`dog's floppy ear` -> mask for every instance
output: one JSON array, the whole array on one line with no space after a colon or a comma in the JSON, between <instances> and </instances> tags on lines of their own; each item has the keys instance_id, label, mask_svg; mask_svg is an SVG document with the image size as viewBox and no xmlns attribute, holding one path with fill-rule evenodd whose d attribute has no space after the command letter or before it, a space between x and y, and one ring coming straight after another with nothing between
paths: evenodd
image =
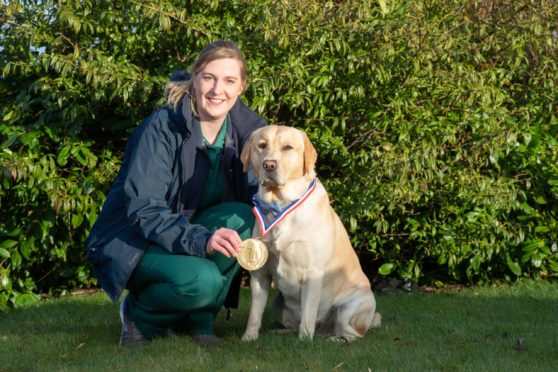
<instances>
[{"instance_id":1,"label":"dog's floppy ear","mask_svg":"<svg viewBox=\"0 0 558 372\"><path fill-rule=\"evenodd\" d=\"M317 158L317 152L305 132L301 131L303 136L304 144L304 175L314 170L315 165Z\"/></svg>"},{"instance_id":2,"label":"dog's floppy ear","mask_svg":"<svg viewBox=\"0 0 558 372\"><path fill-rule=\"evenodd\" d=\"M254 136L253 132L252 134L246 142L241 153L241 161L243 165L243 172L247 172L250 167L250 160L251 148Z\"/></svg>"}]
</instances>

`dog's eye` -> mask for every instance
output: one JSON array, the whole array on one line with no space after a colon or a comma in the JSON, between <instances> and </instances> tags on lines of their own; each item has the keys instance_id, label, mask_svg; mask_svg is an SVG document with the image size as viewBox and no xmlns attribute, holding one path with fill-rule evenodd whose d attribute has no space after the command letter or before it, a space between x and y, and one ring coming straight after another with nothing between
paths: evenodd
<instances>
[{"instance_id":1,"label":"dog's eye","mask_svg":"<svg viewBox=\"0 0 558 372\"><path fill-rule=\"evenodd\" d=\"M282 148L282 150L286 151L291 150L294 148L290 145L284 145Z\"/></svg>"},{"instance_id":2,"label":"dog's eye","mask_svg":"<svg viewBox=\"0 0 558 372\"><path fill-rule=\"evenodd\" d=\"M264 149L268 146L267 145L266 143L259 143L258 146L258 148L263 150Z\"/></svg>"}]
</instances>

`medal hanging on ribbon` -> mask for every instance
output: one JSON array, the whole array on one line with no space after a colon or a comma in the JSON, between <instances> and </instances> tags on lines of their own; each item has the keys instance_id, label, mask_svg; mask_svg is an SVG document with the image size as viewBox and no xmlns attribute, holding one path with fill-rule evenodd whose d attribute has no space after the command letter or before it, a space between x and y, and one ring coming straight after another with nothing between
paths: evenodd
<instances>
[{"instance_id":1,"label":"medal hanging on ribbon","mask_svg":"<svg viewBox=\"0 0 558 372\"><path fill-rule=\"evenodd\" d=\"M262 267L266 262L268 258L268 252L267 248L263 242L258 239L252 238L244 241L240 250L237 256L237 260L242 267L247 270L250 271L256 270Z\"/></svg>"},{"instance_id":2,"label":"medal hanging on ribbon","mask_svg":"<svg viewBox=\"0 0 558 372\"><path fill-rule=\"evenodd\" d=\"M263 238L266 234L289 214L295 210L299 206L308 198L315 189L317 183L315 178L310 184L306 192L302 196L301 198L295 201L275 215L273 220L269 223L266 222L265 217L262 206L259 201L255 198L253 199L254 205L252 210L258 222L260 229L260 233Z\"/></svg>"}]
</instances>

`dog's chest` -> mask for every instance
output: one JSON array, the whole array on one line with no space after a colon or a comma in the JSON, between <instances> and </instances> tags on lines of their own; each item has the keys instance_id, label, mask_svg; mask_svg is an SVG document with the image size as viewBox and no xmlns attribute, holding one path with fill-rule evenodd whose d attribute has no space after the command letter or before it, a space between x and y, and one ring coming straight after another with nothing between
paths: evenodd
<instances>
[{"instance_id":1,"label":"dog's chest","mask_svg":"<svg viewBox=\"0 0 558 372\"><path fill-rule=\"evenodd\" d=\"M307 244L303 241L294 241L284 242L281 238L275 237L275 239L267 243L269 248L269 260L268 267L276 285L286 295L299 293L301 287L305 279L305 274L309 265L311 265L308 254Z\"/></svg>"},{"instance_id":2,"label":"dog's chest","mask_svg":"<svg viewBox=\"0 0 558 372\"><path fill-rule=\"evenodd\" d=\"M279 261L279 263L272 272L272 275L274 282L280 291L287 297L298 297L303 283L303 278L298 271L292 270L292 267L285 265L284 261Z\"/></svg>"}]
</instances>

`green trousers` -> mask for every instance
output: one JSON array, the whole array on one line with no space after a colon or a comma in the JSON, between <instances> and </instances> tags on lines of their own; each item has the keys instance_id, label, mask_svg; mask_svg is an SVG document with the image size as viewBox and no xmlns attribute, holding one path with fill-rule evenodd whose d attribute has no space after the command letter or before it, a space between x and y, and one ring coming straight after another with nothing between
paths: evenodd
<instances>
[{"instance_id":1,"label":"green trousers","mask_svg":"<svg viewBox=\"0 0 558 372\"><path fill-rule=\"evenodd\" d=\"M183 255L174 255L159 246L153 245L148 248L128 281L130 314L139 330L147 337L152 337L165 334L171 328L187 329L194 333L203 334L213 334L213 321L224 302L234 277L241 271L235 257L228 258L220 253L205 258ZM203 210L195 214L190 222L205 226L212 232L222 227L233 229L238 232L242 240L249 238L255 222L250 206L242 203L224 203Z\"/></svg>"}]
</instances>

